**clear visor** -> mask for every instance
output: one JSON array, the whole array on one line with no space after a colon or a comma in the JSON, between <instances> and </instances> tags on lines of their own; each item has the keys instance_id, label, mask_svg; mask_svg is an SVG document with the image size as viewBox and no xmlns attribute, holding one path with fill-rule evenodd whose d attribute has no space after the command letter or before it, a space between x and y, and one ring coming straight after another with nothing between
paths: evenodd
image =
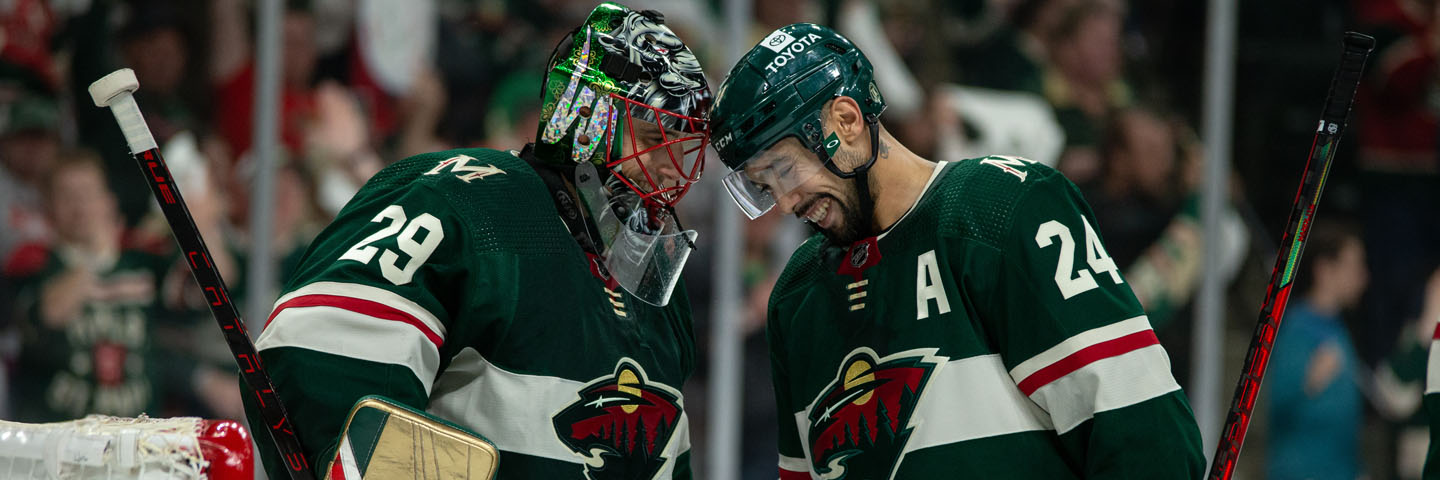
<instances>
[{"instance_id":1,"label":"clear visor","mask_svg":"<svg viewBox=\"0 0 1440 480\"><path fill-rule=\"evenodd\" d=\"M734 201L751 220L755 219L772 209L778 201L822 172L824 168L815 154L803 148L798 141L792 138L787 138L764 150L758 152L725 177L722 182Z\"/></svg>"},{"instance_id":2,"label":"clear visor","mask_svg":"<svg viewBox=\"0 0 1440 480\"><path fill-rule=\"evenodd\" d=\"M592 164L580 164L576 170L576 184L596 225L604 250L601 255L608 274L623 288L642 301L657 306L666 306L692 249L699 234L692 230L680 230L667 210L646 207L651 204L622 186L615 188L604 186Z\"/></svg>"}]
</instances>

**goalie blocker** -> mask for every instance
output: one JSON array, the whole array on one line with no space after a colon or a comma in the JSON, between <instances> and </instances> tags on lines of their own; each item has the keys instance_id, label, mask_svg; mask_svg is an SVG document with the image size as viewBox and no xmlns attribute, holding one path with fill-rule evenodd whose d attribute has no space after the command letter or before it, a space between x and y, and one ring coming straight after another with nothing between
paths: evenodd
<instances>
[{"instance_id":1,"label":"goalie blocker","mask_svg":"<svg viewBox=\"0 0 1440 480\"><path fill-rule=\"evenodd\" d=\"M366 396L359 401L349 414L335 454L326 470L326 478L331 480L385 479L390 478L449 478L481 480L494 478L498 468L499 452L490 441L464 428L420 411L414 410L380 396Z\"/></svg>"}]
</instances>

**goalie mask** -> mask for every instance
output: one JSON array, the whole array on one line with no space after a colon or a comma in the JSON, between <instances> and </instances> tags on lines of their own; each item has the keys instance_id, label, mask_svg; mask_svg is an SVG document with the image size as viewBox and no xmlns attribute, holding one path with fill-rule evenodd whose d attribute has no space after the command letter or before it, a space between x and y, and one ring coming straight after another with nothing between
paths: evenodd
<instances>
[{"instance_id":1,"label":"goalie mask","mask_svg":"<svg viewBox=\"0 0 1440 480\"><path fill-rule=\"evenodd\" d=\"M700 176L707 139L706 113L712 97L699 63L685 44L665 25L663 16L653 11L634 11L618 4L604 3L593 10L582 25L558 45L550 60L542 94L541 120L533 152L544 163L574 168L577 187L598 230L606 274L627 291L649 304L665 305L692 248L696 232L679 228L671 208Z\"/></svg>"}]
</instances>

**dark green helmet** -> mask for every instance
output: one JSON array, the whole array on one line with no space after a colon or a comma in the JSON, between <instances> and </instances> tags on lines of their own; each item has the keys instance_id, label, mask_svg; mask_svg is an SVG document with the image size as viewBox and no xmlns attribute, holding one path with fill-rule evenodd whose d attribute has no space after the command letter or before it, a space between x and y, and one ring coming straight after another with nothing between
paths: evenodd
<instances>
[{"instance_id":1,"label":"dark green helmet","mask_svg":"<svg viewBox=\"0 0 1440 480\"><path fill-rule=\"evenodd\" d=\"M668 153L685 182L662 187L637 159L645 178L619 178L644 198L668 205L678 200L700 174L707 127L705 119L712 97L700 64L688 47L665 24L663 15L654 11L636 11L615 3L602 3L592 11L583 24L557 47L549 62L543 87L541 117L535 145L535 156L546 162L571 165L587 162L617 170L620 164L655 149ZM671 133L650 148L627 156L620 155L622 143L634 143L634 120L652 121ZM686 154L677 159L671 145L683 146ZM617 140L617 133L629 133Z\"/></svg>"},{"instance_id":2,"label":"dark green helmet","mask_svg":"<svg viewBox=\"0 0 1440 480\"><path fill-rule=\"evenodd\" d=\"M795 136L809 150L819 150L822 138L820 113L826 102L841 95L856 99L863 114L873 121L886 106L873 80L873 66L861 51L846 38L828 27L807 23L799 23L782 27L771 33L744 56L732 70L720 88L714 106L710 109L711 139L723 162L732 169L737 169L755 154L790 136Z\"/></svg>"}]
</instances>

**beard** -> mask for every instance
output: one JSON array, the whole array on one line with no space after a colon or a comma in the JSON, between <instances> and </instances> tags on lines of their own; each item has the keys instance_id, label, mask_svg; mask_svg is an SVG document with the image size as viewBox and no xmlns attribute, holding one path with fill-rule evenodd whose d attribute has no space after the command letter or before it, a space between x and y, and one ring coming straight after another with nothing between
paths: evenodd
<instances>
[{"instance_id":1,"label":"beard","mask_svg":"<svg viewBox=\"0 0 1440 480\"><path fill-rule=\"evenodd\" d=\"M865 197L862 198L859 181L870 182L869 175L863 173L844 182L839 194L841 198L831 195L822 195L832 199L832 208L840 208L841 224L833 230L821 228L809 221L804 222L813 230L823 234L830 243L847 246L865 238L878 234L875 227L874 211L875 207L870 188L866 188ZM852 168L866 163L867 159L854 149L842 148L835 153L832 161L843 168Z\"/></svg>"},{"instance_id":2,"label":"beard","mask_svg":"<svg viewBox=\"0 0 1440 480\"><path fill-rule=\"evenodd\" d=\"M832 208L838 208L842 220L836 229L824 229L808 220L804 222L812 231L822 234L831 244L840 245L850 245L862 239L873 235L874 213L872 208L864 208L857 189L853 181L840 193L843 199L827 194L822 197L829 197L832 201Z\"/></svg>"}]
</instances>

